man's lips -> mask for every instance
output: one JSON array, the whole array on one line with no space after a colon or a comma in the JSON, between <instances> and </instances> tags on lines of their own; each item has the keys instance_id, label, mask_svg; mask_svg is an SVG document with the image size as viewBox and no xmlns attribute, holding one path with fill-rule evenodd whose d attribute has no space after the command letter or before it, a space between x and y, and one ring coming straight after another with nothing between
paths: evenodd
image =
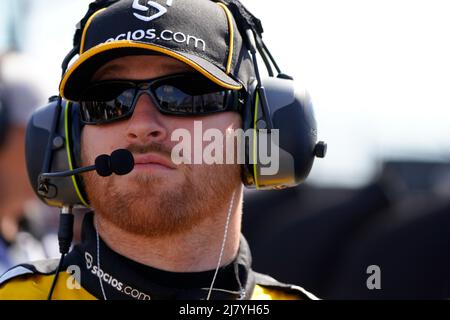
<instances>
[{"instance_id":1,"label":"man's lips","mask_svg":"<svg viewBox=\"0 0 450 320\"><path fill-rule=\"evenodd\" d=\"M171 161L171 160L166 158L166 157L156 154L151 153L153 154L146 154L132 155L134 156L135 166L142 167L155 165L164 167L168 169L176 169L176 167Z\"/></svg>"}]
</instances>

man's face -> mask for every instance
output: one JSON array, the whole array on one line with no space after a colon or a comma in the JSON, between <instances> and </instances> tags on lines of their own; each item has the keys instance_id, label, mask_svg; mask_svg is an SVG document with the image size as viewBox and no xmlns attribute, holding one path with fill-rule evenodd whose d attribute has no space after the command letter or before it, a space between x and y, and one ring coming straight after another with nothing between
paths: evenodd
<instances>
[{"instance_id":1,"label":"man's face","mask_svg":"<svg viewBox=\"0 0 450 320\"><path fill-rule=\"evenodd\" d=\"M164 236L188 231L201 222L210 219L214 220L219 218L214 214L227 208L232 193L240 184L240 165L209 165L205 164L191 165L187 164L175 165L171 160L172 148L180 142L171 140L171 134L177 129L186 129L194 136L194 121L201 121L204 131L210 128L219 129L224 135L228 130L240 128L241 122L239 114L232 112L225 112L207 116L183 117L160 114L153 101L147 94L142 94L139 99L131 117L127 119L103 125L88 125L84 127L81 140L82 158L82 165L92 165L99 154L109 154L116 149L125 148L132 152L136 163L132 172L124 176L113 175L106 178L101 177L94 173L88 173L84 177L87 192L90 202L96 213L126 231L147 236ZM116 79L131 80L145 80L172 74L193 71L186 65L169 57L159 56L130 56L114 60L104 65L94 76L93 81Z\"/></svg>"}]
</instances>

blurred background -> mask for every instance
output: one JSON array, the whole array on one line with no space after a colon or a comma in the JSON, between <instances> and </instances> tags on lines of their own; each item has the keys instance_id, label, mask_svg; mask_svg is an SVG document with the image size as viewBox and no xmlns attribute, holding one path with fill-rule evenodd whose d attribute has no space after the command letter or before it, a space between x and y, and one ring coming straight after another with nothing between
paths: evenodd
<instances>
[{"instance_id":1,"label":"blurred background","mask_svg":"<svg viewBox=\"0 0 450 320\"><path fill-rule=\"evenodd\" d=\"M450 141L450 44L448 40L450 2L443 0L343 0L339 1L323 0L271 1L241 0L263 23L265 41L283 70L307 87L312 96L319 128L319 138L329 144L327 159L316 161L307 184L281 191L246 192L243 230L252 248L255 269L272 275L282 281L299 284L324 299L441 299L450 297ZM0 0L0 223L0 273L14 263L57 256L55 232L57 212L38 203L28 185L23 158L23 135L27 120L34 108L45 103L48 97L57 93L61 73L60 63L71 47L75 25L84 14L90 0ZM368 266L379 266L379 288L370 289Z\"/></svg>"}]
</instances>

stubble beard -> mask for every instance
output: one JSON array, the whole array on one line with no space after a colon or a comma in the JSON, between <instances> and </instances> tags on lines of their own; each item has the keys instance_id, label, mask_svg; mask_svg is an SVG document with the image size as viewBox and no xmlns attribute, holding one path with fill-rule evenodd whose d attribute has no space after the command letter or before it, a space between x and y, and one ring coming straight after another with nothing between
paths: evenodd
<instances>
[{"instance_id":1,"label":"stubble beard","mask_svg":"<svg viewBox=\"0 0 450 320\"><path fill-rule=\"evenodd\" d=\"M163 237L188 232L207 219L218 219L217 215L227 207L233 193L240 185L240 165L181 165L175 170L180 170L183 177L178 184L160 176L145 173L131 177L114 175L106 178L101 177L93 173L88 173L83 176L87 194L93 209L98 215L126 232L147 237ZM83 154L81 159L87 159ZM119 180L126 179L128 183Z\"/></svg>"}]
</instances>

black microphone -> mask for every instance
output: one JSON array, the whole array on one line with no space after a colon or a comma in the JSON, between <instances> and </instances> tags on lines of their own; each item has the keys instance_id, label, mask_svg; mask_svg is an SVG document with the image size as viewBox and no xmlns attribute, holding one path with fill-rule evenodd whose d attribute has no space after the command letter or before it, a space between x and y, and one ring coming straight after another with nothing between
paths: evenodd
<instances>
[{"instance_id":1,"label":"black microphone","mask_svg":"<svg viewBox=\"0 0 450 320\"><path fill-rule=\"evenodd\" d=\"M50 183L48 179L67 177L82 173L96 170L99 175L105 177L112 175L114 173L118 175L125 175L131 172L134 167L134 159L132 153L125 149L119 149L112 152L111 156L104 154L96 157L94 165L88 166L66 171L50 173L42 173L39 177L39 183L38 192L44 197L48 195ZM61 266L63 265L64 258L70 249L73 236L73 225L74 219L71 206L63 206L60 217L60 224L58 234L58 239L61 256L59 264L48 295L48 300L51 300L52 294L55 288Z\"/></svg>"},{"instance_id":2,"label":"black microphone","mask_svg":"<svg viewBox=\"0 0 450 320\"><path fill-rule=\"evenodd\" d=\"M131 152L125 149L119 149L112 152L111 156L105 154L98 156L95 160L95 164L90 166L82 167L72 170L50 173L44 173L40 175L40 179L59 178L66 177L95 170L100 176L105 177L112 175L114 173L118 175L125 175L129 173L133 170L134 166L134 160L133 156Z\"/></svg>"}]
</instances>

